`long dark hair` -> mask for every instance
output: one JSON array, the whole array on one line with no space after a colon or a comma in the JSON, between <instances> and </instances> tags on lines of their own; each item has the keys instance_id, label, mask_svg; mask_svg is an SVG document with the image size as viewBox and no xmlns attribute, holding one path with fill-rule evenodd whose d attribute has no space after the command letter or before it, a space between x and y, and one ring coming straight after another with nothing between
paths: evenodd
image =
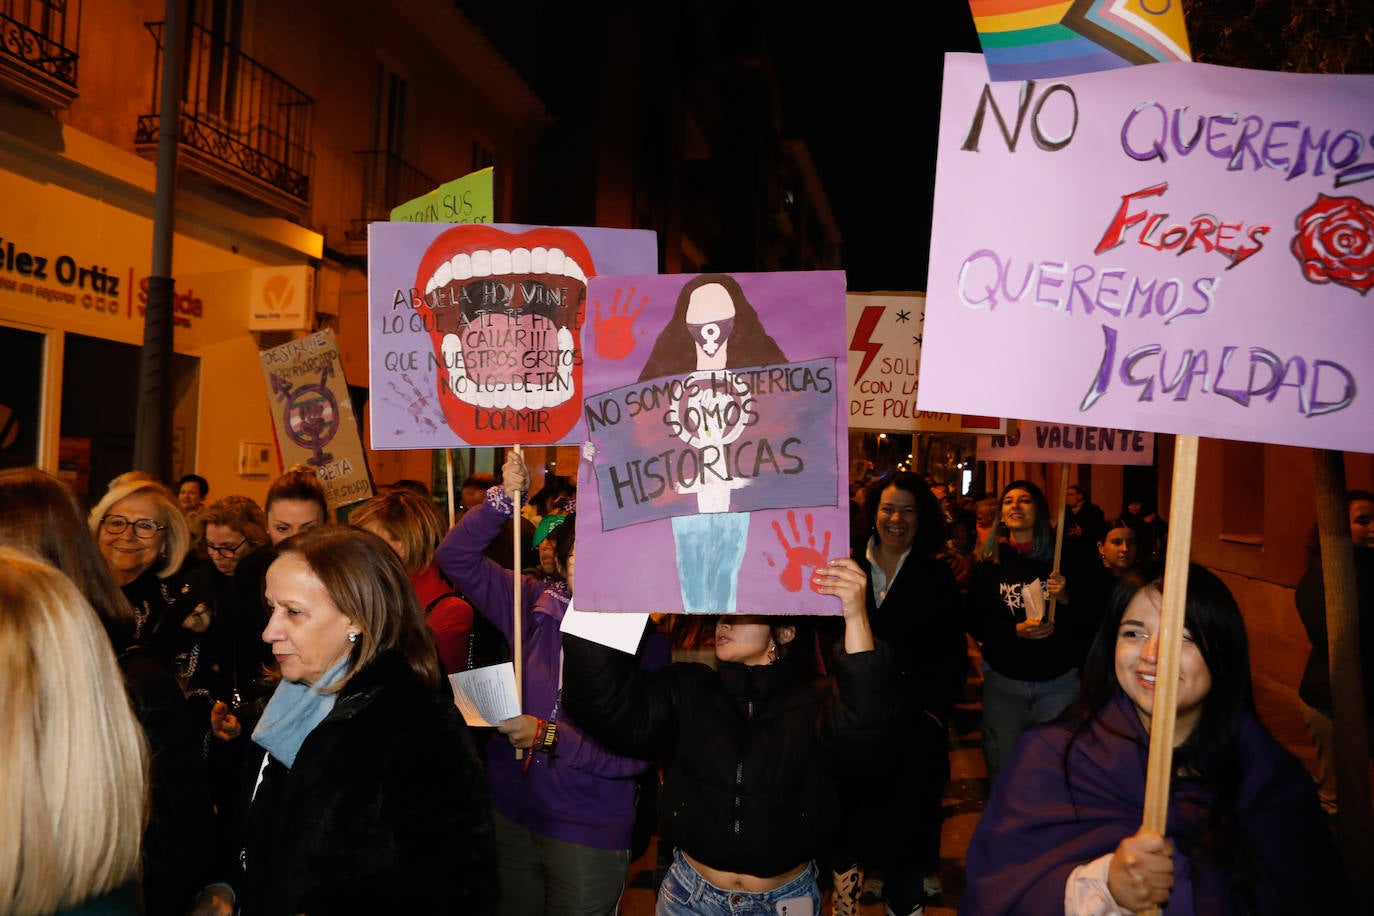
<instances>
[{"instance_id":1,"label":"long dark hair","mask_svg":"<svg viewBox=\"0 0 1374 916\"><path fill-rule=\"evenodd\" d=\"M687 329L686 315L692 293L706 285L719 285L725 289L735 308L735 324L727 345L727 368L779 364L787 361L783 351L763 327L756 311L746 298L738 282L727 274L702 274L691 279L680 290L672 317L657 338L640 376L641 381L666 376L687 374L696 370L695 342Z\"/></svg>"},{"instance_id":2,"label":"long dark hair","mask_svg":"<svg viewBox=\"0 0 1374 916\"><path fill-rule=\"evenodd\" d=\"M1050 520L1050 509L1048 501L1043 492L1036 484L1027 480L1016 480L1007 484L1002 490L997 500L997 515L992 529L979 554L978 559L998 561L1000 535L1004 527L1002 520L1002 502L1010 491L1017 489L1025 490L1031 497L1035 508L1036 517L1033 527L1033 538L1029 556L1036 561L1049 562L1053 561L1055 536Z\"/></svg>"},{"instance_id":3,"label":"long dark hair","mask_svg":"<svg viewBox=\"0 0 1374 916\"><path fill-rule=\"evenodd\" d=\"M1214 795L1202 848L1204 856L1230 874L1246 878L1237 884L1257 894L1266 883L1251 846L1239 830L1238 795L1244 768L1239 745L1239 724L1254 713L1247 635L1242 615L1234 596L1220 578L1200 565L1190 564L1185 605L1185 624L1207 665L1211 680L1198 722L1186 740L1173 751L1173 773L1186 773L1204 783ZM1124 576L1114 591L1083 666L1078 720L1064 753L1065 779L1069 773L1069 759L1075 743L1094 723L1100 723L1103 712L1121 689L1116 677L1115 658L1118 631L1126 608L1142 588L1163 588L1159 580L1146 584L1137 576Z\"/></svg>"},{"instance_id":4,"label":"long dark hair","mask_svg":"<svg viewBox=\"0 0 1374 916\"><path fill-rule=\"evenodd\" d=\"M875 530L878 508L883 492L892 486L910 493L914 496L917 516L915 536L912 546L913 556L928 557L942 550L946 540L946 527L943 513L934 495L921 477L912 472L897 472L874 479L865 486L863 505L866 526L865 531L871 534Z\"/></svg>"}]
</instances>

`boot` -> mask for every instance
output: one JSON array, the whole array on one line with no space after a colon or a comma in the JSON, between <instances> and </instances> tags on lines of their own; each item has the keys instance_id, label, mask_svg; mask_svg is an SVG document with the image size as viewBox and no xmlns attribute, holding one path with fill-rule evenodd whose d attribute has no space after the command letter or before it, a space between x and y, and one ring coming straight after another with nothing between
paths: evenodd
<instances>
[{"instance_id":1,"label":"boot","mask_svg":"<svg viewBox=\"0 0 1374 916\"><path fill-rule=\"evenodd\" d=\"M832 916L860 916L859 902L863 889L863 873L859 866L855 865L843 871L833 872Z\"/></svg>"}]
</instances>

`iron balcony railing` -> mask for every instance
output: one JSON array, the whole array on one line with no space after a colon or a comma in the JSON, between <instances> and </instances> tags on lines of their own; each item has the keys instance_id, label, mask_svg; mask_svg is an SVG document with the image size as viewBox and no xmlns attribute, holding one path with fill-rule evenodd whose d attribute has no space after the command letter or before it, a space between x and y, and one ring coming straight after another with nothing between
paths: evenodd
<instances>
[{"instance_id":1,"label":"iron balcony railing","mask_svg":"<svg viewBox=\"0 0 1374 916\"><path fill-rule=\"evenodd\" d=\"M361 218L351 220L352 227L345 235L351 240L365 240L368 222L389 219L391 210L396 206L435 189L438 182L404 159L387 150L366 150L358 153L363 165L363 180Z\"/></svg>"},{"instance_id":2,"label":"iron balcony railing","mask_svg":"<svg viewBox=\"0 0 1374 916\"><path fill-rule=\"evenodd\" d=\"M0 0L0 77L26 96L65 107L76 97L79 20L79 4L72 4L67 0Z\"/></svg>"},{"instance_id":3,"label":"iron balcony railing","mask_svg":"<svg viewBox=\"0 0 1374 916\"><path fill-rule=\"evenodd\" d=\"M308 204L313 156L311 146L314 106L313 98L202 26L193 23L187 26L181 117L178 134L183 147L199 153L216 163L270 186L303 206ZM155 113L139 116L136 143L143 146L158 142L164 22L146 24L156 43L154 91L150 110ZM231 186L239 185L231 175L223 176Z\"/></svg>"}]
</instances>

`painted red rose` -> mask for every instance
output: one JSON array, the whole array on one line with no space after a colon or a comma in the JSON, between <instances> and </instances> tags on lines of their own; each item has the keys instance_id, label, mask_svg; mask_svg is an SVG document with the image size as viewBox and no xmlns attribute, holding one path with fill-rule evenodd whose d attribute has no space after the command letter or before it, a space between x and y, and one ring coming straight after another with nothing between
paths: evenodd
<instances>
[{"instance_id":1,"label":"painted red rose","mask_svg":"<svg viewBox=\"0 0 1374 916\"><path fill-rule=\"evenodd\" d=\"M1364 295L1374 286L1374 207L1357 197L1331 197L1319 194L1317 200L1296 219L1298 233L1292 241L1291 250L1302 265L1306 280L1315 283L1334 283L1352 288Z\"/></svg>"}]
</instances>

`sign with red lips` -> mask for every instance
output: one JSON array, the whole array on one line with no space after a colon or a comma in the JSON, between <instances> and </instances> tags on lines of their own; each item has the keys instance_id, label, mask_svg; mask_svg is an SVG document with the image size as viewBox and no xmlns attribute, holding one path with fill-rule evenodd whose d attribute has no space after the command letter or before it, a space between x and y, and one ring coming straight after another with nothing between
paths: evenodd
<instances>
[{"instance_id":1,"label":"sign with red lips","mask_svg":"<svg viewBox=\"0 0 1374 916\"><path fill-rule=\"evenodd\" d=\"M372 443L373 448L428 448L572 443L580 440L582 427L582 335L588 278L604 272L653 272L657 266L657 241L653 232L636 230L411 223L373 223L370 228L369 370L371 383Z\"/></svg>"}]
</instances>

